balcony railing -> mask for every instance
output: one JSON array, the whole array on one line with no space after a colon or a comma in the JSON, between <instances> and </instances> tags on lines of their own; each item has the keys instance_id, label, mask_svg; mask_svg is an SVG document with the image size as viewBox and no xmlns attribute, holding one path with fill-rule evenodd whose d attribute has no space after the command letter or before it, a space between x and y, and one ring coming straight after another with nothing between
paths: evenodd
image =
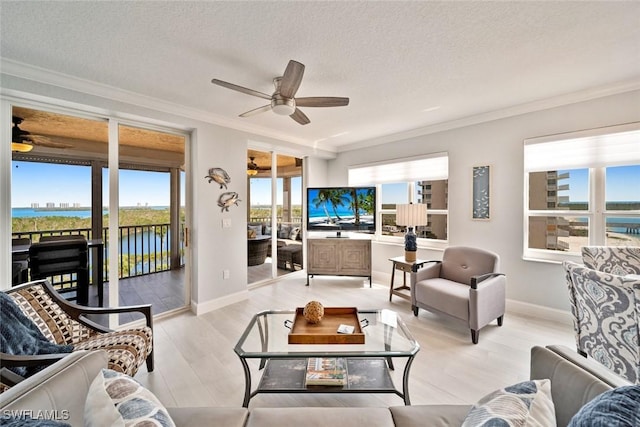
<instances>
[{"instance_id":1,"label":"balcony railing","mask_svg":"<svg viewBox=\"0 0 640 427\"><path fill-rule=\"evenodd\" d=\"M124 278L145 275L168 270L179 267L184 265L184 224L180 224L179 247L179 266L171 266L170 239L170 224L151 224L149 225L125 226L119 227L118 232L119 257L118 264L118 278ZM87 239L102 238L104 245L104 270L103 274L105 282L109 280L109 233L107 228L103 229L102 236L98 237L92 236L92 231L88 228L76 229L46 230L13 233L11 237L25 237L30 239L32 243L38 242L42 236L53 236L79 234L84 235ZM93 265L93 260L90 258L90 269Z\"/></svg>"}]
</instances>

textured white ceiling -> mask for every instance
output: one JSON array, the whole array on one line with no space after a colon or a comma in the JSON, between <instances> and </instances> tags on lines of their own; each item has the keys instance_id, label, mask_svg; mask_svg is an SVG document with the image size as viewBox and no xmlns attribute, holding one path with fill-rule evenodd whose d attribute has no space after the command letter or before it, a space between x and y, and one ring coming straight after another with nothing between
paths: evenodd
<instances>
[{"instance_id":1,"label":"textured white ceiling","mask_svg":"<svg viewBox=\"0 0 640 427\"><path fill-rule=\"evenodd\" d=\"M6 64L23 63L145 95L210 114L212 121L235 127L249 126L252 130L329 149L343 148L364 141L583 91L633 85L640 81L640 2L284 2L188 2L184 1L78 2L1 1L0 6L0 64L6 72ZM297 96L347 96L351 101L348 107L302 109L312 121L305 126L271 112L241 120L238 114L265 104L264 100L210 84L212 77L271 94L273 77L281 75L290 58L306 64L306 72Z\"/></svg>"}]
</instances>

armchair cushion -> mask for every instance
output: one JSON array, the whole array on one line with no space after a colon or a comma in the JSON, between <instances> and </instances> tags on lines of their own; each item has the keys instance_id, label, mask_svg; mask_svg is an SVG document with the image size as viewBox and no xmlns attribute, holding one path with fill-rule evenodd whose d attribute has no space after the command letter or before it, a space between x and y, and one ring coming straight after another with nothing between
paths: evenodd
<instances>
[{"instance_id":1,"label":"armchair cushion","mask_svg":"<svg viewBox=\"0 0 640 427\"><path fill-rule=\"evenodd\" d=\"M152 332L150 328L145 326L140 328L121 330L93 336L93 337L81 342L76 345L76 350L95 350L102 349L106 351L109 357L109 368L116 371L132 376L137 372L137 368L142 365L148 356L148 352L151 347L152 337Z\"/></svg>"},{"instance_id":2,"label":"armchair cushion","mask_svg":"<svg viewBox=\"0 0 640 427\"><path fill-rule=\"evenodd\" d=\"M446 251L446 256L443 257L440 276L449 280L470 285L472 276L481 275L493 272L497 272L497 258L487 256L487 252L474 248L459 246L461 247L449 247Z\"/></svg>"},{"instance_id":3,"label":"armchair cushion","mask_svg":"<svg viewBox=\"0 0 640 427\"><path fill-rule=\"evenodd\" d=\"M425 301L432 307L437 307L438 310L465 321L469 319L469 286L449 280L441 278L433 278L420 281L415 284L415 298L419 301Z\"/></svg>"},{"instance_id":4,"label":"armchair cushion","mask_svg":"<svg viewBox=\"0 0 640 427\"><path fill-rule=\"evenodd\" d=\"M24 315L13 299L4 293L0 292L0 310L2 321L0 324L0 351L13 355L32 355L45 354L68 353L73 350L73 345L59 345L48 340L41 332L31 319ZM24 367L10 367L9 369L23 377L29 377L43 368L41 366L31 367Z\"/></svg>"}]
</instances>

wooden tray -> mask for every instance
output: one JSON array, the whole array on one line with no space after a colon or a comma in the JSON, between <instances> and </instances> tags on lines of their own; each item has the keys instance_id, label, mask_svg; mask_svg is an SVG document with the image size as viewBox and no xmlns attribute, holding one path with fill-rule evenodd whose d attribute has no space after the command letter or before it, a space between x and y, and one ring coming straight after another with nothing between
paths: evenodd
<instances>
[{"instance_id":1,"label":"wooden tray","mask_svg":"<svg viewBox=\"0 0 640 427\"><path fill-rule=\"evenodd\" d=\"M319 323L315 324L308 323L303 316L303 308L297 308L294 321L288 336L288 344L364 344L365 338L358 317L357 308L351 307L324 307L324 318ZM340 324L354 326L354 332L350 334L341 334L336 332Z\"/></svg>"}]
</instances>

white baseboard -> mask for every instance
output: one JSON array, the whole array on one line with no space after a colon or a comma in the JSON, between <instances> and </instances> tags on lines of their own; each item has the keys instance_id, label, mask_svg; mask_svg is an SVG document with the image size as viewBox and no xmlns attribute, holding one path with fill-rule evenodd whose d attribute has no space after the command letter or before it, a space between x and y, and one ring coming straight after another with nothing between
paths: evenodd
<instances>
[{"instance_id":1,"label":"white baseboard","mask_svg":"<svg viewBox=\"0 0 640 427\"><path fill-rule=\"evenodd\" d=\"M233 294L227 295L223 297L211 300L209 300L199 304L195 301L191 300L191 311L196 315L201 315L214 310L245 300L249 298L249 290L245 290Z\"/></svg>"},{"instance_id":2,"label":"white baseboard","mask_svg":"<svg viewBox=\"0 0 640 427\"><path fill-rule=\"evenodd\" d=\"M514 300L506 299L506 306L507 312L511 311L519 314L544 319L569 325L573 325L573 319L571 314L569 311L561 310Z\"/></svg>"}]
</instances>

